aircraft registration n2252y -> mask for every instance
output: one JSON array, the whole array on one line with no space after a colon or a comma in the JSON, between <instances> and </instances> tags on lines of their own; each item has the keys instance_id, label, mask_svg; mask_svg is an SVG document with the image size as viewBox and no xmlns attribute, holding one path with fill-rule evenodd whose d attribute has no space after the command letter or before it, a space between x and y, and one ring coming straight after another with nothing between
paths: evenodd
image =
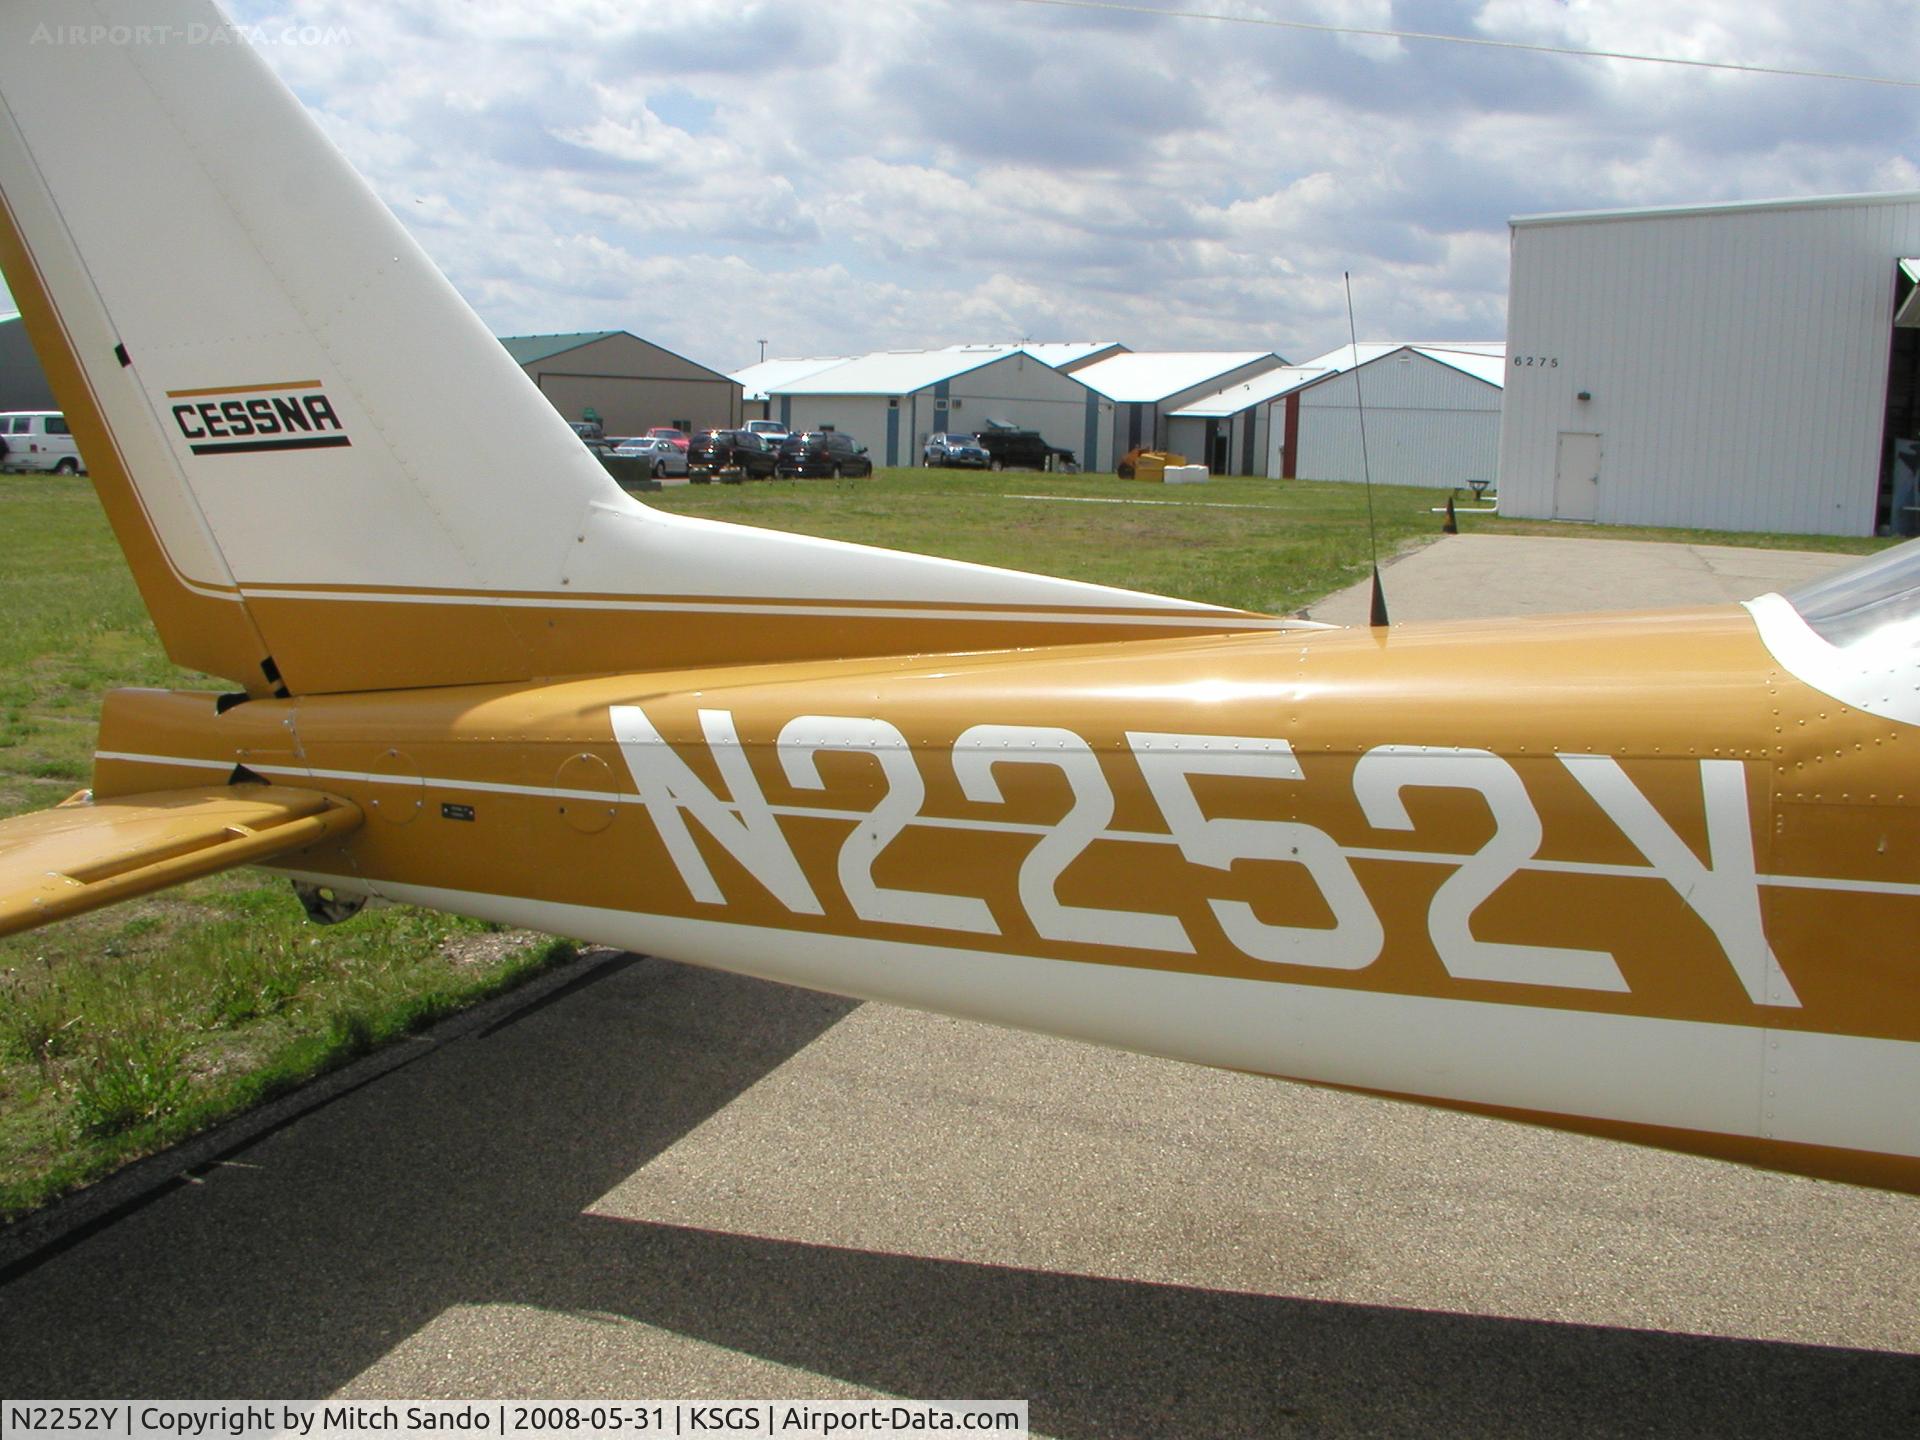
<instances>
[{"instance_id":1,"label":"aircraft registration n2252y","mask_svg":"<svg viewBox=\"0 0 1920 1440\"><path fill-rule=\"evenodd\" d=\"M140 44L140 26L209 34L226 22L201 3L10 4L0 19L0 259L169 654L230 684L226 692L121 691L107 697L91 797L0 825L0 929L17 929L240 862L283 867L319 919L381 895L748 973L1253 1072L1366 1090L1845 1180L1920 1192L1920 786L1920 552L1901 548L1796 595L1695 611L1348 631L1048 578L657 514L623 494L265 66L241 44ZM100 44L29 44L73 24L106 26Z\"/></svg>"}]
</instances>

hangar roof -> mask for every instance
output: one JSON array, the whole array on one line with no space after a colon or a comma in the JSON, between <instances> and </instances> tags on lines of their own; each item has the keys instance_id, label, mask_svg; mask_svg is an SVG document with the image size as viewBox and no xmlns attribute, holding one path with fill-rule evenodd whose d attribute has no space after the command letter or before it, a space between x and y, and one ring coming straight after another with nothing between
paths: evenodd
<instances>
[{"instance_id":1,"label":"hangar roof","mask_svg":"<svg viewBox=\"0 0 1920 1440\"><path fill-rule=\"evenodd\" d=\"M1023 343L1021 348L1055 368L1070 370L1077 366L1084 366L1087 362L1129 352L1126 346L1117 342L1063 342Z\"/></svg>"},{"instance_id":2,"label":"hangar roof","mask_svg":"<svg viewBox=\"0 0 1920 1440\"><path fill-rule=\"evenodd\" d=\"M1306 362L1308 366L1340 372L1353 368L1356 363L1366 365L1402 350L1410 350L1497 387L1504 386L1506 348L1504 342L1444 342L1360 342L1358 346L1344 345Z\"/></svg>"},{"instance_id":3,"label":"hangar roof","mask_svg":"<svg viewBox=\"0 0 1920 1440\"><path fill-rule=\"evenodd\" d=\"M1116 355L1075 370L1072 375L1116 402L1127 403L1151 403L1195 387L1231 371L1264 360L1284 364L1275 352L1139 352Z\"/></svg>"},{"instance_id":4,"label":"hangar roof","mask_svg":"<svg viewBox=\"0 0 1920 1440\"><path fill-rule=\"evenodd\" d=\"M1740 212L1911 204L1920 202L1920 192L1874 192L1752 201L1716 202L1602 210L1540 213L1513 217L1508 221L1511 228L1565 223L1683 217Z\"/></svg>"},{"instance_id":5,"label":"hangar roof","mask_svg":"<svg viewBox=\"0 0 1920 1440\"><path fill-rule=\"evenodd\" d=\"M765 400L773 393L785 390L792 381L828 368L845 364L852 356L819 356L815 357L786 357L765 360L732 373L731 378L743 386L744 398L748 400Z\"/></svg>"},{"instance_id":6,"label":"hangar roof","mask_svg":"<svg viewBox=\"0 0 1920 1440\"><path fill-rule=\"evenodd\" d=\"M1125 352L1120 342L1023 342L1019 343L966 343L931 349L874 352L866 355L771 359L732 373L732 378L743 384L746 399L764 399L773 394L883 394L890 397L905 395L1017 353L1024 353L1065 374L1089 359Z\"/></svg>"},{"instance_id":7,"label":"hangar roof","mask_svg":"<svg viewBox=\"0 0 1920 1440\"><path fill-rule=\"evenodd\" d=\"M1022 351L1057 369L1069 369L1093 359L1126 352L1128 348L1119 342L1043 342L1022 341L1012 342L963 343L942 347L946 352L1001 355Z\"/></svg>"},{"instance_id":8,"label":"hangar roof","mask_svg":"<svg viewBox=\"0 0 1920 1440\"><path fill-rule=\"evenodd\" d=\"M502 344L518 364L525 365L623 333L617 330L499 337Z\"/></svg>"},{"instance_id":9,"label":"hangar roof","mask_svg":"<svg viewBox=\"0 0 1920 1440\"><path fill-rule=\"evenodd\" d=\"M832 367L795 378L776 387L783 394L855 394L903 396L1023 352L1025 347L1014 345L964 345L935 350L882 351L851 359Z\"/></svg>"},{"instance_id":10,"label":"hangar roof","mask_svg":"<svg viewBox=\"0 0 1920 1440\"><path fill-rule=\"evenodd\" d=\"M1171 414L1182 417L1221 418L1272 400L1336 372L1330 369L1312 366L1283 366L1230 386L1190 403Z\"/></svg>"},{"instance_id":11,"label":"hangar roof","mask_svg":"<svg viewBox=\"0 0 1920 1440\"><path fill-rule=\"evenodd\" d=\"M634 347L640 347L697 371L699 375L683 375L676 378L693 379L705 385L710 380L731 380L719 371L624 329L496 337L514 361L524 367L606 341L622 342L608 358L614 364L633 364Z\"/></svg>"}]
</instances>

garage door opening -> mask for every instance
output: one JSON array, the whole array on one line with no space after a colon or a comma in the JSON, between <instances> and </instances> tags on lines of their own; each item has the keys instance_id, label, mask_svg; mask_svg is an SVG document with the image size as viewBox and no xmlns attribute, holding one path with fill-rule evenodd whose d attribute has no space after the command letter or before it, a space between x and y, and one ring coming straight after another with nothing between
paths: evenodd
<instances>
[{"instance_id":1,"label":"garage door opening","mask_svg":"<svg viewBox=\"0 0 1920 1440\"><path fill-rule=\"evenodd\" d=\"M1920 535L1920 481L1916 481L1915 458L1920 451L1920 258L1902 258L1895 265L1895 311L1890 344L1877 521L1881 533Z\"/></svg>"}]
</instances>

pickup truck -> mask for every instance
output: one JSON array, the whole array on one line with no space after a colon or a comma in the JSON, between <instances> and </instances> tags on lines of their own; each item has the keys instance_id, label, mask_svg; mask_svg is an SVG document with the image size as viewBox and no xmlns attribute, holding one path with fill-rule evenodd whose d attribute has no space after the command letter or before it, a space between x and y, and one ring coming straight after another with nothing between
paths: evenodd
<instances>
[{"instance_id":1,"label":"pickup truck","mask_svg":"<svg viewBox=\"0 0 1920 1440\"><path fill-rule=\"evenodd\" d=\"M1073 472L1079 468L1075 452L1052 446L1036 431L1012 428L990 427L979 432L976 438L979 445L988 452L990 469L997 470L1016 467Z\"/></svg>"}]
</instances>

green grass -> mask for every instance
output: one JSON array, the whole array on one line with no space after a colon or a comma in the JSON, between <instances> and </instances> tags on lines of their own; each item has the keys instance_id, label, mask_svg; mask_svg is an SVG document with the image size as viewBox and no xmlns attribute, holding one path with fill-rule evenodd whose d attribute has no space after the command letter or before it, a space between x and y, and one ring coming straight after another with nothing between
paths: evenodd
<instances>
[{"instance_id":1,"label":"green grass","mask_svg":"<svg viewBox=\"0 0 1920 1440\"><path fill-rule=\"evenodd\" d=\"M1635 526L1613 526L1555 521L1509 519L1496 516L1460 516L1462 533L1471 530L1498 534L1596 538L1606 540L1641 540L1694 545L1727 546L1863 555L1900 543L1902 537L1888 538L1714 531L1682 528L1665 529Z\"/></svg>"},{"instance_id":2,"label":"green grass","mask_svg":"<svg viewBox=\"0 0 1920 1440\"><path fill-rule=\"evenodd\" d=\"M642 497L649 504L679 512L1024 569L1273 613L1291 613L1368 573L1367 493L1351 483L1221 477L1200 486L1168 486L1095 475L982 472L881 469L871 479L756 482L748 485L673 487ZM1464 488L1457 502L1462 533L1524 534L1867 553L1897 542L1863 537L1769 535L1515 520L1471 511ZM1371 498L1379 557L1438 535L1446 491L1375 485Z\"/></svg>"},{"instance_id":3,"label":"green grass","mask_svg":"<svg viewBox=\"0 0 1920 1440\"><path fill-rule=\"evenodd\" d=\"M570 952L563 943L398 906L372 905L351 923L331 928L308 924L284 880L240 871L0 942L0 1215L15 1215L517 981ZM1354 485L1223 478L1198 487L1169 487L1105 477L889 470L870 479L673 488L645 498L668 510L1044 572L1269 612L1290 612L1367 573L1367 494ZM46 807L87 783L102 692L120 685L207 685L166 661L86 480L0 476L0 816ZM1866 551L1886 542L1545 525L1465 513L1462 529ZM1372 494L1380 556L1439 532L1435 491L1379 487Z\"/></svg>"},{"instance_id":4,"label":"green grass","mask_svg":"<svg viewBox=\"0 0 1920 1440\"><path fill-rule=\"evenodd\" d=\"M215 877L160 895L0 942L0 1216L9 1218L517 982L572 952L563 942L399 906L373 905L346 926L310 925L284 879L246 870ZM87 480L0 476L0 816L43 808L88 784L101 696L116 685L207 685L166 661Z\"/></svg>"},{"instance_id":5,"label":"green grass","mask_svg":"<svg viewBox=\"0 0 1920 1440\"><path fill-rule=\"evenodd\" d=\"M195 883L174 892L0 942L0 1213L9 1217L484 998L572 955L566 943L401 906L373 905L344 927L324 928L308 923L283 880L247 871Z\"/></svg>"},{"instance_id":6,"label":"green grass","mask_svg":"<svg viewBox=\"0 0 1920 1440\"><path fill-rule=\"evenodd\" d=\"M1368 558L1365 496L1358 486L1226 477L1200 486L1167 486L1098 475L956 472L881 469L872 479L756 482L748 485L674 487L642 498L659 508L1093 581L1266 612L1288 613L1367 573ZM1381 557L1405 542L1438 532L1431 491L1377 486L1373 495Z\"/></svg>"}]
</instances>

